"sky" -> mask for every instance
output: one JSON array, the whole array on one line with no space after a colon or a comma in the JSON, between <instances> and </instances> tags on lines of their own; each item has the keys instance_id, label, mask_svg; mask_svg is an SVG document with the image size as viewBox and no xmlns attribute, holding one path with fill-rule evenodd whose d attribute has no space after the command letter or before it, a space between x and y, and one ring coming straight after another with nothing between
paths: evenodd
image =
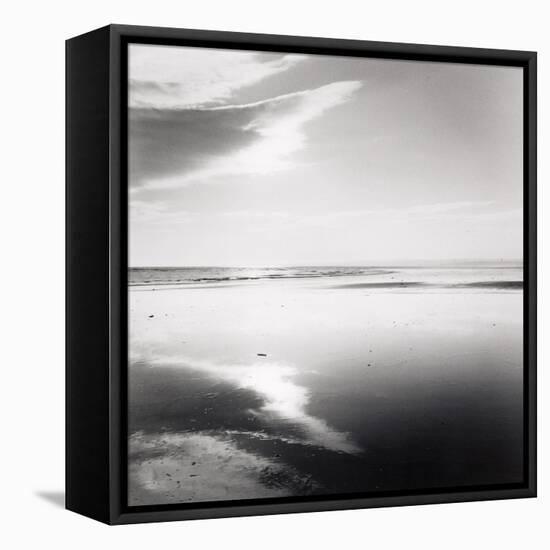
<instances>
[{"instance_id":1,"label":"sky","mask_svg":"<svg viewBox=\"0 0 550 550\"><path fill-rule=\"evenodd\" d=\"M413 262L485 261L520 260L522 256L523 145L522 140L522 68L490 66L131 44L129 48L129 266L217 266L374 265Z\"/></svg>"}]
</instances>

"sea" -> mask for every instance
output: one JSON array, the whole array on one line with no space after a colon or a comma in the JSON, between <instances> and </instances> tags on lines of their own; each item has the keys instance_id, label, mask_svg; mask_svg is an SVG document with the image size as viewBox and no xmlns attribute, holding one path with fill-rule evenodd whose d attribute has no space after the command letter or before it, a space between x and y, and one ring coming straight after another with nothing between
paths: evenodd
<instances>
[{"instance_id":1,"label":"sea","mask_svg":"<svg viewBox=\"0 0 550 550\"><path fill-rule=\"evenodd\" d=\"M418 287L463 288L468 287L472 288L519 289L523 288L523 266L519 263L508 263L500 265L480 264L470 264L443 266L426 265L384 266L300 266L278 267L135 267L129 269L129 285L137 287L158 286L200 285L292 279L334 279L349 283L353 280L358 281L364 286L371 284L381 288Z\"/></svg>"}]
</instances>

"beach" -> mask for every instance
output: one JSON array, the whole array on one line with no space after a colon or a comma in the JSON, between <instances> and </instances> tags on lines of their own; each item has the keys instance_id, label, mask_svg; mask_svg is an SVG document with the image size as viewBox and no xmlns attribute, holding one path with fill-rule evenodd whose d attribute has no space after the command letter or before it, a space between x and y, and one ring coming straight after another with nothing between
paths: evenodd
<instances>
[{"instance_id":1,"label":"beach","mask_svg":"<svg viewBox=\"0 0 550 550\"><path fill-rule=\"evenodd\" d=\"M304 268L174 268L130 270L129 279L129 458L128 501L130 506L250 499L454 488L520 482L522 477L523 276L520 266L455 266L450 268L383 266L361 268L328 267Z\"/></svg>"}]
</instances>

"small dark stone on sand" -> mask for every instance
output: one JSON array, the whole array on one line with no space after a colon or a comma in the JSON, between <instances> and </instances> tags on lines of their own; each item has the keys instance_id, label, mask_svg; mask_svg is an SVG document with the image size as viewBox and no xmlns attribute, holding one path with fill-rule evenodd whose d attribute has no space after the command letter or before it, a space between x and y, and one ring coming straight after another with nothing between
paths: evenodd
<instances>
[{"instance_id":1,"label":"small dark stone on sand","mask_svg":"<svg viewBox=\"0 0 550 550\"><path fill-rule=\"evenodd\" d=\"M198 477L198 475L196 474L190 474L189 477Z\"/></svg>"},{"instance_id":2,"label":"small dark stone on sand","mask_svg":"<svg viewBox=\"0 0 550 550\"><path fill-rule=\"evenodd\" d=\"M267 354L263 353L257 353L257 356L266 357L267 357Z\"/></svg>"},{"instance_id":3,"label":"small dark stone on sand","mask_svg":"<svg viewBox=\"0 0 550 550\"><path fill-rule=\"evenodd\" d=\"M191 464L191 465L195 465L196 463L194 460Z\"/></svg>"},{"instance_id":4,"label":"small dark stone on sand","mask_svg":"<svg viewBox=\"0 0 550 550\"><path fill-rule=\"evenodd\" d=\"M149 318L153 318L155 316L153 315L149 315Z\"/></svg>"}]
</instances>

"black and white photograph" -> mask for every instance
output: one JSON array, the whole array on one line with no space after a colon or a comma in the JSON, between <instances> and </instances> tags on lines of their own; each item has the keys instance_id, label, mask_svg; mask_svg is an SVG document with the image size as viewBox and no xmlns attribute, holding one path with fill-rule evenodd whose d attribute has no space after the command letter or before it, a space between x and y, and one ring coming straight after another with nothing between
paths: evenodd
<instances>
[{"instance_id":1,"label":"black and white photograph","mask_svg":"<svg viewBox=\"0 0 550 550\"><path fill-rule=\"evenodd\" d=\"M131 507L253 500L396 494L511 486L524 480L524 90L522 67L135 43L128 44L128 226L127 505Z\"/></svg>"},{"instance_id":2,"label":"black and white photograph","mask_svg":"<svg viewBox=\"0 0 550 550\"><path fill-rule=\"evenodd\" d=\"M550 380L543 368L550 356L550 284L550 195L543 180L550 171L550 108L545 104L550 71L550 36L544 3L531 0L509 4L486 0L361 2L206 0L199 2L100 0L85 2L23 0L2 5L2 136L2 302L3 342L1 547L9 549L104 550L344 550L364 547L385 550L540 550L548 538L550 476L543 471L550 453Z\"/></svg>"}]
</instances>

